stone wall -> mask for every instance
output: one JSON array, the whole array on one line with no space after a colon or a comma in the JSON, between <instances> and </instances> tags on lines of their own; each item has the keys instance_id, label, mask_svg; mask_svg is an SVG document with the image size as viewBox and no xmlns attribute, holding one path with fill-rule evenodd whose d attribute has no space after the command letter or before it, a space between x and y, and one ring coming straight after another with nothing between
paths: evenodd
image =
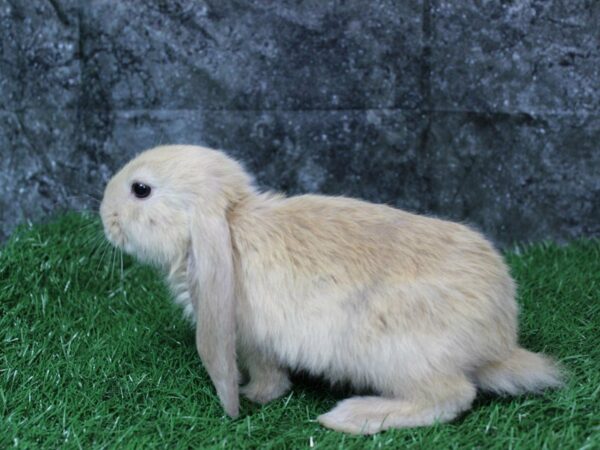
<instances>
[{"instance_id":1,"label":"stone wall","mask_svg":"<svg viewBox=\"0 0 600 450\"><path fill-rule=\"evenodd\" d=\"M558 240L600 235L600 2L592 0L443 1L439 0L176 1L108 0L0 0L0 241L22 220L39 220L53 212L71 208L96 208L105 182L116 169L142 149L163 143L192 143L221 148L243 161L262 186L294 193L313 192L350 195L474 224L503 245L517 241Z\"/></svg>"}]
</instances>

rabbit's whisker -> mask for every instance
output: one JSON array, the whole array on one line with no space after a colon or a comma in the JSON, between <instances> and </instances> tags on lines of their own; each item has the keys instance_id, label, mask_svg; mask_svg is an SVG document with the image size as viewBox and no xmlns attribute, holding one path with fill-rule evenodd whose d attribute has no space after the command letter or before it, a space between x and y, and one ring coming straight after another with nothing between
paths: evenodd
<instances>
[{"instance_id":1,"label":"rabbit's whisker","mask_svg":"<svg viewBox=\"0 0 600 450\"><path fill-rule=\"evenodd\" d=\"M120 261L120 270L121 268L120 279L121 283L123 283L124 277L124 264L123 251L119 249Z\"/></svg>"},{"instance_id":2,"label":"rabbit's whisker","mask_svg":"<svg viewBox=\"0 0 600 450\"><path fill-rule=\"evenodd\" d=\"M100 259L100 260L96 269L96 271L99 271L109 250L111 247L110 243L107 241L106 240L103 246L104 248L101 254Z\"/></svg>"},{"instance_id":3,"label":"rabbit's whisker","mask_svg":"<svg viewBox=\"0 0 600 450\"><path fill-rule=\"evenodd\" d=\"M98 235L91 235L83 239L82 245L85 247L93 246L94 247L98 244L102 236Z\"/></svg>"},{"instance_id":4,"label":"rabbit's whisker","mask_svg":"<svg viewBox=\"0 0 600 450\"><path fill-rule=\"evenodd\" d=\"M113 247L112 249L111 262L111 266L110 277L112 280L116 262L117 255L117 251L116 247Z\"/></svg>"},{"instance_id":5,"label":"rabbit's whisker","mask_svg":"<svg viewBox=\"0 0 600 450\"><path fill-rule=\"evenodd\" d=\"M90 229L89 231L88 229L89 234L90 235L85 238L84 245L92 245L95 247L101 243L106 242L102 233L98 232L98 230L94 230Z\"/></svg>"},{"instance_id":6,"label":"rabbit's whisker","mask_svg":"<svg viewBox=\"0 0 600 450\"><path fill-rule=\"evenodd\" d=\"M104 253L110 244L105 240L95 239L93 243L94 245L91 251L86 257L92 261L97 255L104 255ZM86 283L84 287L84 290L88 288L90 284L95 278L94 274L90 274ZM100 257L99 262L94 273L97 273L104 257Z\"/></svg>"}]
</instances>

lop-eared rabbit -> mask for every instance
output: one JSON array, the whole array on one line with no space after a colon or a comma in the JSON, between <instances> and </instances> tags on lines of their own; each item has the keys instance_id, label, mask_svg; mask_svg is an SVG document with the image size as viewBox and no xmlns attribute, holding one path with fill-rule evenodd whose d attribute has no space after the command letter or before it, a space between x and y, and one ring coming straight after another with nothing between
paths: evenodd
<instances>
[{"instance_id":1,"label":"lop-eared rabbit","mask_svg":"<svg viewBox=\"0 0 600 450\"><path fill-rule=\"evenodd\" d=\"M346 432L370 434L389 428L423 426L452 420L470 407L478 389L511 395L560 386L560 373L554 362L542 354L530 352L518 346L515 285L500 254L478 233L460 224L412 214L395 208L349 198L305 195L291 197L258 191L251 177L236 161L219 151L193 146L164 146L145 151L126 165L108 183L100 209L106 235L112 243L141 260L163 268L175 299L195 324L197 349L227 414L235 419L239 413L238 391L255 402L266 403L284 394L291 387L287 371L299 369L376 394L349 398L318 418L325 427ZM238 364L250 380L240 390Z\"/></svg>"}]
</instances>

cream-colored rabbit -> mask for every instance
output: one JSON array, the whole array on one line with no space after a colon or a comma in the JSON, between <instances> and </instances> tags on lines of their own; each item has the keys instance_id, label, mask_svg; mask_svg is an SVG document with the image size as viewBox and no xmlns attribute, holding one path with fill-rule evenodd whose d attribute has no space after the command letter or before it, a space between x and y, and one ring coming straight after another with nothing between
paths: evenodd
<instances>
[{"instance_id":1,"label":"cream-colored rabbit","mask_svg":"<svg viewBox=\"0 0 600 450\"><path fill-rule=\"evenodd\" d=\"M229 417L238 416L238 360L251 379L240 391L252 400L263 403L283 395L290 387L288 369L298 369L375 392L378 396L352 397L317 419L328 428L353 433L373 433L389 428L421 426L452 419L470 407L478 388L511 395L560 385L560 372L550 358L521 349L517 343L517 309L514 284L502 258L480 234L456 223L415 215L390 207L347 198L310 195L290 197L257 192L249 175L234 161L221 152L194 146L165 146L146 151L126 165L107 185L100 211L108 240L142 260L164 268L177 301L196 322L196 344L201 358Z\"/></svg>"}]
</instances>

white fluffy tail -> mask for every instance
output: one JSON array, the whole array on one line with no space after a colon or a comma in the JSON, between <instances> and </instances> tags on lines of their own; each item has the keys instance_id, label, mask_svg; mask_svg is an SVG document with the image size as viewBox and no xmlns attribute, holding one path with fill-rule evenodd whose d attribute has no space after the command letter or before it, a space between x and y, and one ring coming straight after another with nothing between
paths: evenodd
<instances>
[{"instance_id":1,"label":"white fluffy tail","mask_svg":"<svg viewBox=\"0 0 600 450\"><path fill-rule=\"evenodd\" d=\"M490 364L478 370L475 375L475 382L479 388L501 394L517 395L527 392L539 392L547 388L557 388L563 384L561 372L557 364L551 358L539 353L533 353L518 347L506 360Z\"/></svg>"}]
</instances>

